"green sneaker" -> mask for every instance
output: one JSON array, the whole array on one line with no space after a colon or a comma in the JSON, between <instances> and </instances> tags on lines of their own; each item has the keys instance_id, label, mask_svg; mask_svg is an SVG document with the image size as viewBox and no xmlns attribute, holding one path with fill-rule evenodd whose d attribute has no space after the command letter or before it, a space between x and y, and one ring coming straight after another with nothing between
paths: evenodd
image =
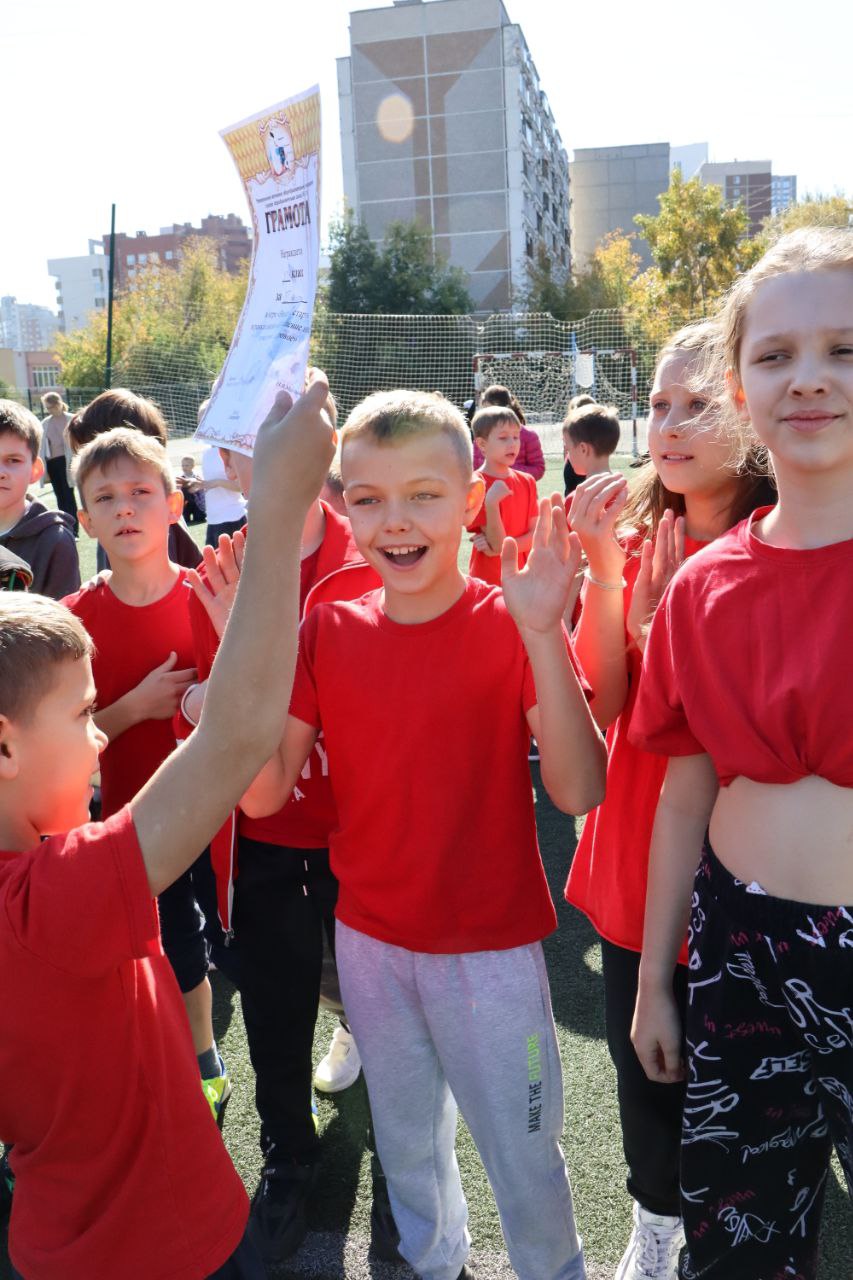
<instances>
[{"instance_id":1,"label":"green sneaker","mask_svg":"<svg viewBox=\"0 0 853 1280\"><path fill-rule=\"evenodd\" d=\"M232 1092L231 1082L226 1070L224 1062L220 1059L222 1071L219 1075L201 1081L202 1089L214 1119L221 1131L223 1126L226 1108Z\"/></svg>"}]
</instances>

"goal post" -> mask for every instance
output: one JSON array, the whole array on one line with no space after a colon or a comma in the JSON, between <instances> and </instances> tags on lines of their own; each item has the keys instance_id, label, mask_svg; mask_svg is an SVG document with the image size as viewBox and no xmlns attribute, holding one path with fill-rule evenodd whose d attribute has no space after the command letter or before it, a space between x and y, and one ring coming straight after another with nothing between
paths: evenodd
<instances>
[{"instance_id":1,"label":"goal post","mask_svg":"<svg viewBox=\"0 0 853 1280\"><path fill-rule=\"evenodd\" d=\"M488 387L497 384L505 385L520 402L529 421L540 432L546 452L560 452L555 429L565 418L569 401L576 395L586 392L601 402L615 406L624 428L620 448L637 456L639 451L638 428L638 351L631 347L598 347L584 350L574 342L571 347L563 350L477 352L473 358L474 383L478 402Z\"/></svg>"}]
</instances>

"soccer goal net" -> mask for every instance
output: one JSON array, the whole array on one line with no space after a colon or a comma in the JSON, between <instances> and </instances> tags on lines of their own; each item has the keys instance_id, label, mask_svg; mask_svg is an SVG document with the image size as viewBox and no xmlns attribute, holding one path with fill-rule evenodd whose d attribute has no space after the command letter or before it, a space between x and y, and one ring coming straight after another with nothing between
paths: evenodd
<instances>
[{"instance_id":1,"label":"soccer goal net","mask_svg":"<svg viewBox=\"0 0 853 1280\"><path fill-rule=\"evenodd\" d=\"M637 352L634 348L581 350L575 346L567 350L477 353L473 361L475 385L478 401L489 387L498 384L506 386L521 404L529 423L537 429L545 452L556 455L561 449L561 427L571 398L586 393L595 400L616 407L622 426L619 450L636 454L639 448L638 429L638 369Z\"/></svg>"}]
</instances>

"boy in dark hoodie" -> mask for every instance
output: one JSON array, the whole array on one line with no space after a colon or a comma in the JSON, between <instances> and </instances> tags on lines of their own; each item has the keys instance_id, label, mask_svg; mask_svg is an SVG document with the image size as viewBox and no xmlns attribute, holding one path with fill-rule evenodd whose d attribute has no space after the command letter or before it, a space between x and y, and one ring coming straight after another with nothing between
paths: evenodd
<instances>
[{"instance_id":1,"label":"boy in dark hoodie","mask_svg":"<svg viewBox=\"0 0 853 1280\"><path fill-rule=\"evenodd\" d=\"M41 478L45 466L40 456L42 426L31 412L14 401L0 398L0 544L29 564L33 574L32 591L58 599L80 588L80 575L72 518L63 511L51 511L41 503L28 498L28 486Z\"/></svg>"}]
</instances>

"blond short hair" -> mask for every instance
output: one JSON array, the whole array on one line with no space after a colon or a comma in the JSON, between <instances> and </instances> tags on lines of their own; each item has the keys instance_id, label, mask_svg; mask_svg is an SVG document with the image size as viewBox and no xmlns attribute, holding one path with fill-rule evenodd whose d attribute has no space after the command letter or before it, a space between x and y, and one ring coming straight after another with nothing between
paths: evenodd
<instances>
[{"instance_id":1,"label":"blond short hair","mask_svg":"<svg viewBox=\"0 0 853 1280\"><path fill-rule=\"evenodd\" d=\"M44 596L19 593L0 593L0 713L11 720L25 723L32 719L40 702L51 687L60 662L92 656L92 641L82 624L65 606Z\"/></svg>"},{"instance_id":2,"label":"blond short hair","mask_svg":"<svg viewBox=\"0 0 853 1280\"><path fill-rule=\"evenodd\" d=\"M74 479L85 510L86 506L85 485L94 471L105 472L123 458L154 470L160 476L166 495L171 494L175 489L175 482L165 449L155 437L148 436L133 428L118 427L97 436L79 452L75 461Z\"/></svg>"},{"instance_id":3,"label":"blond short hair","mask_svg":"<svg viewBox=\"0 0 853 1280\"><path fill-rule=\"evenodd\" d=\"M395 444L418 435L441 433L448 438L457 457L465 479L470 480L473 467L473 458L471 437L463 414L440 394L403 390L373 393L354 407L341 430L341 458L348 441L367 436L379 444Z\"/></svg>"}]
</instances>

